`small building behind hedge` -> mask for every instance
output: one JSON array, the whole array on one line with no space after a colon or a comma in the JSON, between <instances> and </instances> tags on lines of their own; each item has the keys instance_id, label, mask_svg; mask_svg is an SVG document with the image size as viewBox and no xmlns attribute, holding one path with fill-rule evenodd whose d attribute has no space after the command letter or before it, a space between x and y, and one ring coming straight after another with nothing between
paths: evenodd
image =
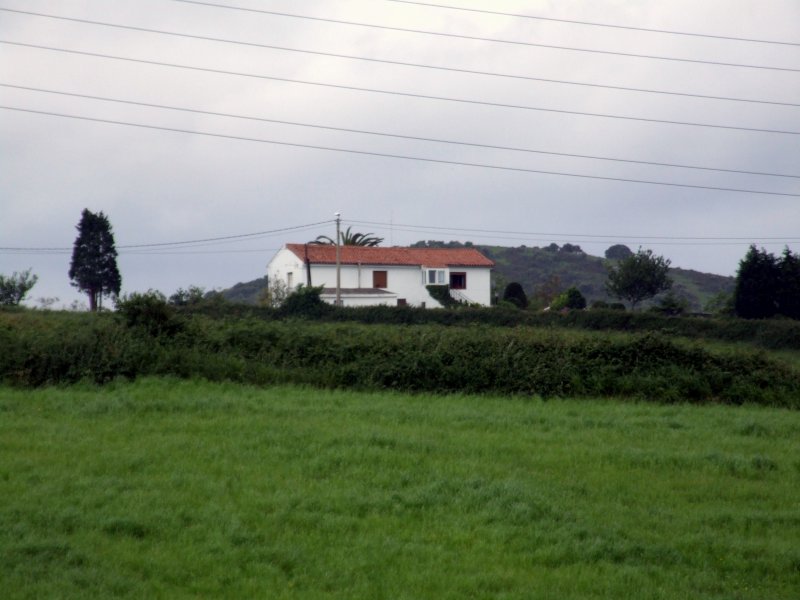
<instances>
[{"instance_id":1,"label":"small building behind hedge","mask_svg":"<svg viewBox=\"0 0 800 600\"><path fill-rule=\"evenodd\" d=\"M443 306L428 292L427 285L446 286L451 297L456 301L489 306L491 302L490 272L495 263L473 248L425 248L340 246L340 294L344 306L401 305L432 307ZM291 292L301 285L323 287L322 299L330 303L335 303L336 288L336 247L332 245L306 244L287 244L273 257L268 266L269 286L284 285Z\"/></svg>"}]
</instances>

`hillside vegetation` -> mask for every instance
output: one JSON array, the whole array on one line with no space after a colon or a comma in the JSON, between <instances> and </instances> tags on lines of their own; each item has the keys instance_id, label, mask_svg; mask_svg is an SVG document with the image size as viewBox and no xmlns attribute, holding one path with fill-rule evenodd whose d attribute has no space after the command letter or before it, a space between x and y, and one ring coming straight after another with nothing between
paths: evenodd
<instances>
[{"instance_id":1,"label":"hillside vegetation","mask_svg":"<svg viewBox=\"0 0 800 600\"><path fill-rule=\"evenodd\" d=\"M607 278L606 259L576 251L565 251L564 249L529 247L475 246L496 263L495 273L504 281L519 281L529 295L534 295L539 288L556 276L560 282L562 290L575 287L591 302L596 300L613 301L607 294L605 288ZM671 267L669 275L674 281L672 290L677 297L685 299L689 304L689 309L698 313L716 294L733 292L734 278Z\"/></svg>"}]
</instances>

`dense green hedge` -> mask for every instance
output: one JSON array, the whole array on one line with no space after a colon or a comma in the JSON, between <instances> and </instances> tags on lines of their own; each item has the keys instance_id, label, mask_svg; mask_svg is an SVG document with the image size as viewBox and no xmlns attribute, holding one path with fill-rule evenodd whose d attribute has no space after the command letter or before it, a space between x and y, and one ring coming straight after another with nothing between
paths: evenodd
<instances>
[{"instance_id":1,"label":"dense green hedge","mask_svg":"<svg viewBox=\"0 0 800 600\"><path fill-rule=\"evenodd\" d=\"M88 380L102 382L118 377L163 374L267 384L285 382L352 388L556 396L617 396L664 401L718 401L730 403L754 402L800 408L800 373L758 351L712 353L696 345L677 343L657 334L621 334L475 325L466 327L367 325L352 323L318 323L298 320L276 321L252 318L214 319L201 315L175 316L169 334L154 335L153 330L141 324L130 324L115 314L74 314L0 311L0 378L10 384L33 385Z\"/></svg>"},{"instance_id":2,"label":"dense green hedge","mask_svg":"<svg viewBox=\"0 0 800 600\"><path fill-rule=\"evenodd\" d=\"M649 332L699 339L709 339L732 342L745 342L769 349L785 349L800 350L800 322L786 319L750 320L732 318L672 317L655 313L597 309L571 311L567 313L516 310L512 308L482 308L466 307L455 310L376 306L333 309L306 316L311 319L329 322L357 322L369 324L424 325L435 324L448 326L478 324L507 327L521 326L570 328L598 331ZM285 313L270 308L231 304L218 304L196 307L188 310L220 318L228 316L253 317L270 320L286 317Z\"/></svg>"}]
</instances>

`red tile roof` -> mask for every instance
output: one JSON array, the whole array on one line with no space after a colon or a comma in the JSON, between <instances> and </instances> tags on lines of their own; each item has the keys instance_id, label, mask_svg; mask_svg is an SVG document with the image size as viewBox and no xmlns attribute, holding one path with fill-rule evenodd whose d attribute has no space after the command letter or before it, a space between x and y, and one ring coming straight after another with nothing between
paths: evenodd
<instances>
[{"instance_id":1,"label":"red tile roof","mask_svg":"<svg viewBox=\"0 0 800 600\"><path fill-rule=\"evenodd\" d=\"M473 248L429 248L341 246L341 264L354 264L400 266L420 266L436 268L453 267L493 267L495 263ZM332 245L302 244L287 244L286 247L304 261L308 258L311 264L336 264L336 247Z\"/></svg>"}]
</instances>

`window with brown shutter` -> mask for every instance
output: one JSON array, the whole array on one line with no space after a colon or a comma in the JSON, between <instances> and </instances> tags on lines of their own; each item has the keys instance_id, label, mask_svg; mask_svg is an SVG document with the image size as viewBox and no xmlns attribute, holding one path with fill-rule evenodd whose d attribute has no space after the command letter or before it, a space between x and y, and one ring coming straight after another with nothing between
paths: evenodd
<instances>
[{"instance_id":1,"label":"window with brown shutter","mask_svg":"<svg viewBox=\"0 0 800 600\"><path fill-rule=\"evenodd\" d=\"M387 281L388 277L387 271L373 271L373 288L384 289L388 287Z\"/></svg>"}]
</instances>

